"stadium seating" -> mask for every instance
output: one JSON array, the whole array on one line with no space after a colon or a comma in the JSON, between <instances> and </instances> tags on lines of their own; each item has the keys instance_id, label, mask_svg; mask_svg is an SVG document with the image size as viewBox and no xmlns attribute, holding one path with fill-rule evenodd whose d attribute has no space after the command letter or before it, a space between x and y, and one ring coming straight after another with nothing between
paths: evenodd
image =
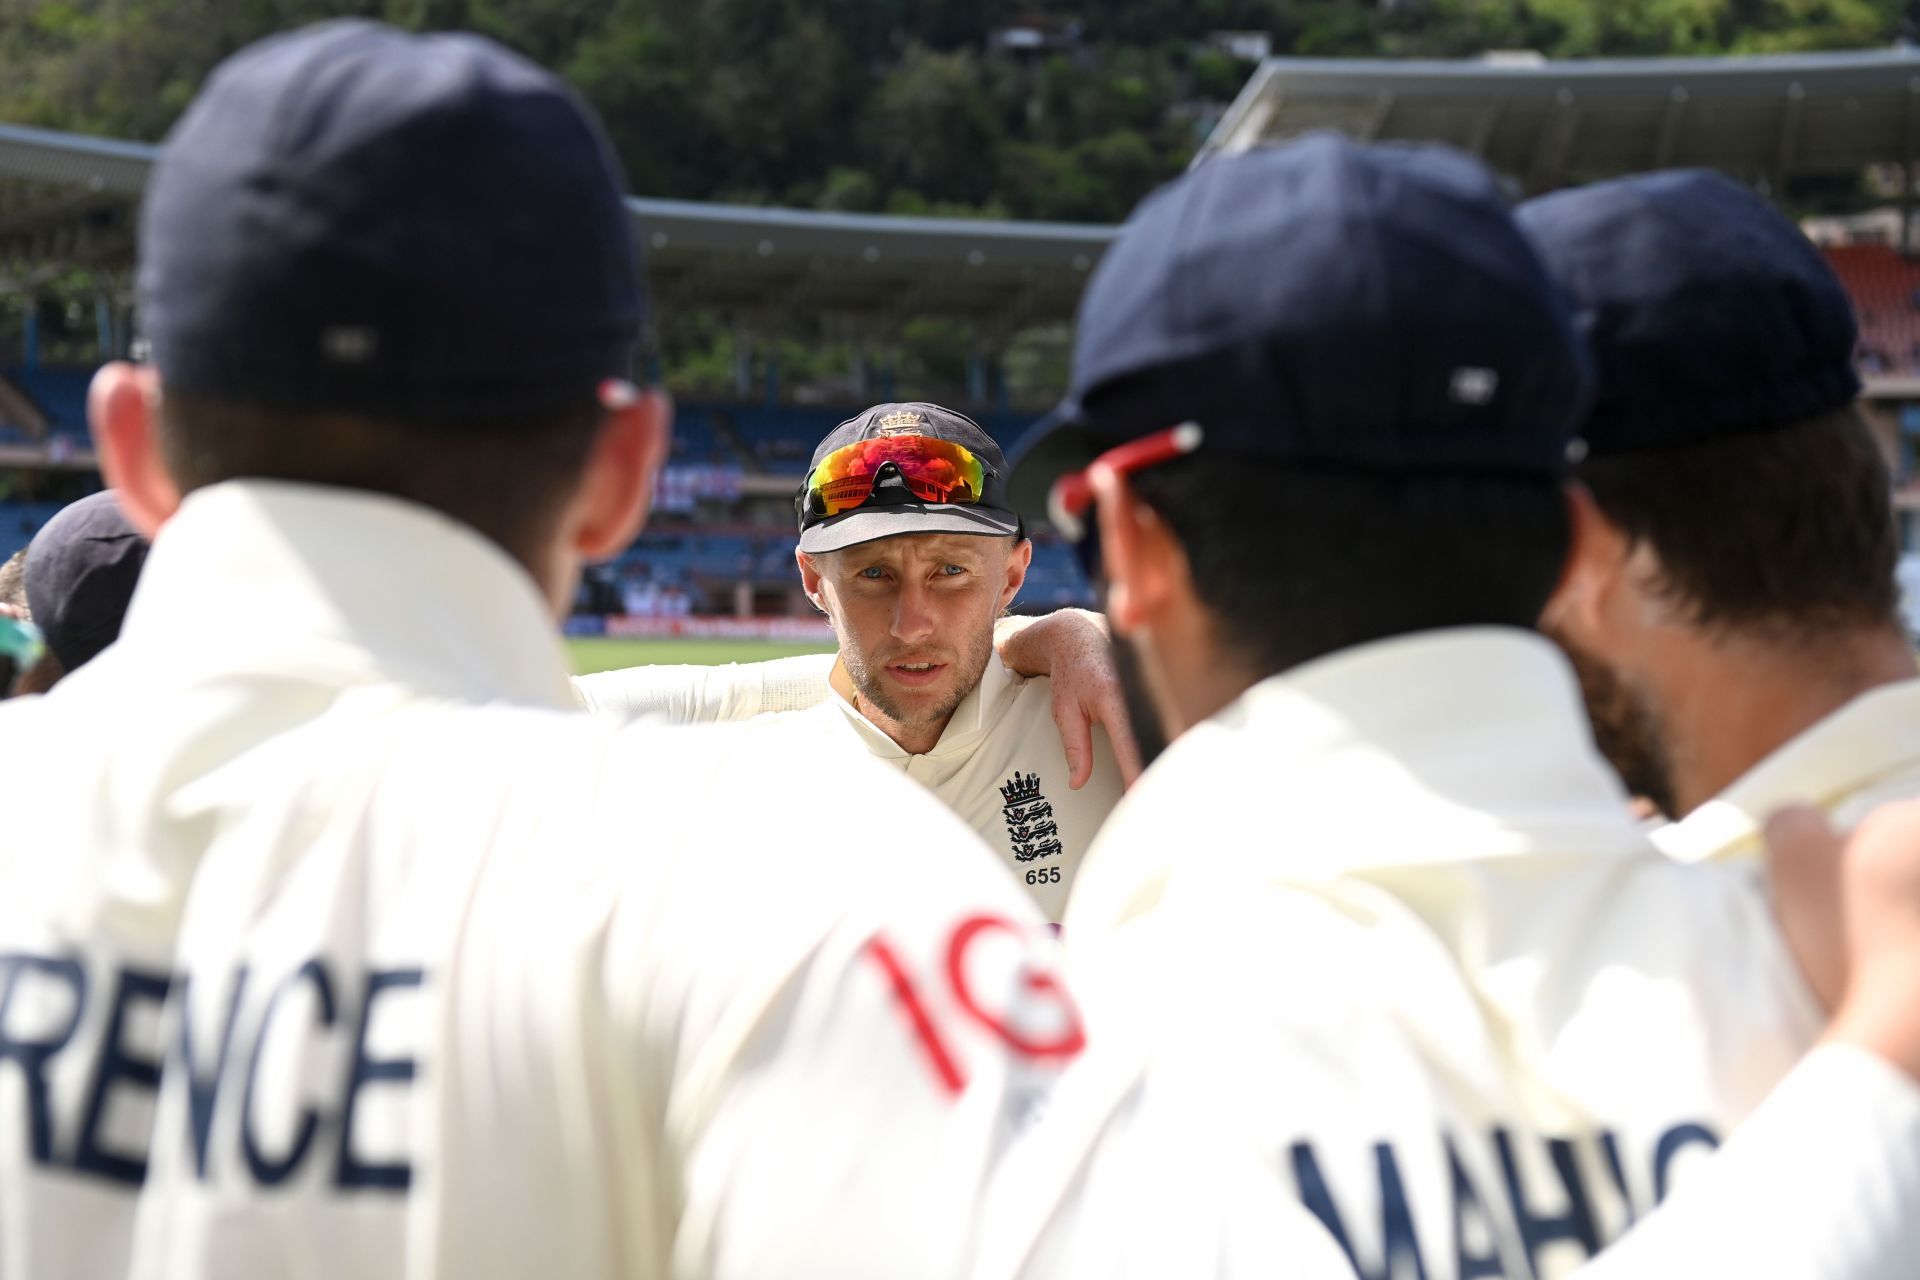
<instances>
[{"instance_id":1,"label":"stadium seating","mask_svg":"<svg viewBox=\"0 0 1920 1280\"><path fill-rule=\"evenodd\" d=\"M759 472L800 472L818 441L837 424L858 411L860 406L819 406L750 404L694 401L676 404L671 462L688 465L746 465ZM58 431L85 433L85 398L93 370L85 367L41 366L30 368L18 366L4 369L5 376L38 406ZM1007 448L1032 421L1031 414L993 413L974 415Z\"/></svg>"},{"instance_id":2,"label":"stadium seating","mask_svg":"<svg viewBox=\"0 0 1920 1280\"><path fill-rule=\"evenodd\" d=\"M84 433L86 429L86 395L94 370L90 367L44 366L28 367L8 367L4 372L9 381L35 403L56 430Z\"/></svg>"},{"instance_id":3,"label":"stadium seating","mask_svg":"<svg viewBox=\"0 0 1920 1280\"><path fill-rule=\"evenodd\" d=\"M1859 327L1858 358L1863 375L1920 375L1920 261L1911 260L1883 244L1828 247L1824 253L1853 300Z\"/></svg>"},{"instance_id":4,"label":"stadium seating","mask_svg":"<svg viewBox=\"0 0 1920 1280\"><path fill-rule=\"evenodd\" d=\"M1035 537L1033 558L1026 583L1016 603L1026 607L1090 606L1093 602L1092 592L1071 549L1053 538Z\"/></svg>"},{"instance_id":5,"label":"stadium seating","mask_svg":"<svg viewBox=\"0 0 1920 1280\"><path fill-rule=\"evenodd\" d=\"M693 465L737 465L741 460L714 432L709 411L701 407L676 403L674 418L674 435L670 463Z\"/></svg>"},{"instance_id":6,"label":"stadium seating","mask_svg":"<svg viewBox=\"0 0 1920 1280\"><path fill-rule=\"evenodd\" d=\"M38 531L65 504L59 503L32 502L0 504L0 561L6 560L26 545Z\"/></svg>"},{"instance_id":7,"label":"stadium seating","mask_svg":"<svg viewBox=\"0 0 1920 1280\"><path fill-rule=\"evenodd\" d=\"M679 461L736 461L758 471L779 473L803 471L814 447L833 428L859 411L862 406L783 405L769 408L762 404L696 402L676 404L674 460ZM971 415L1006 448L1010 448L1035 418L1029 413L976 412Z\"/></svg>"},{"instance_id":8,"label":"stadium seating","mask_svg":"<svg viewBox=\"0 0 1920 1280\"><path fill-rule=\"evenodd\" d=\"M819 439L861 407L685 402L676 405L674 450L657 496L656 510L687 512L728 508L726 495L739 489L715 482L743 471L797 479ZM789 588L798 580L794 566L795 536L790 526L655 524L597 577L632 610L668 613L684 607L687 598L721 601L734 583L745 581L761 588ZM92 370L58 367L6 370L6 376L42 410L59 431L84 432L85 394ZM1070 551L1055 540L1036 539L1034 563L1019 604L1035 608L1088 602L1089 590ZM60 508L58 503L0 504L0 560L18 550ZM976 414L977 420L1009 449L1033 419L1031 414Z\"/></svg>"},{"instance_id":9,"label":"stadium seating","mask_svg":"<svg viewBox=\"0 0 1920 1280\"><path fill-rule=\"evenodd\" d=\"M617 573L643 571L654 582L689 589L746 581L765 586L788 586L797 580L793 559L797 538L785 531L715 533L694 529L647 531L613 563ZM1036 539L1034 561L1019 603L1036 607L1088 603L1090 590L1069 548L1051 538Z\"/></svg>"}]
</instances>

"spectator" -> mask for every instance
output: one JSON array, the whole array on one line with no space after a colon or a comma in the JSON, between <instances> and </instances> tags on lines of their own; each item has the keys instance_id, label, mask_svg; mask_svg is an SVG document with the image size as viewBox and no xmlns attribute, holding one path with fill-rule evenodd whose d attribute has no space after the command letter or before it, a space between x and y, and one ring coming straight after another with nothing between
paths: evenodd
<instances>
[{"instance_id":1,"label":"spectator","mask_svg":"<svg viewBox=\"0 0 1920 1280\"><path fill-rule=\"evenodd\" d=\"M0 566L0 608L22 617L30 617L24 583L24 566L26 551L23 547Z\"/></svg>"},{"instance_id":2,"label":"spectator","mask_svg":"<svg viewBox=\"0 0 1920 1280\"><path fill-rule=\"evenodd\" d=\"M148 551L148 542L126 521L111 490L81 499L60 511L43 527L24 552L23 587L30 616L45 636L48 652L38 667L24 678L20 692L42 692L94 658L117 638Z\"/></svg>"},{"instance_id":3,"label":"spectator","mask_svg":"<svg viewBox=\"0 0 1920 1280\"><path fill-rule=\"evenodd\" d=\"M44 659L44 644L37 629L31 624L25 596L23 572L25 553L24 549L0 565L0 699L30 690L19 687Z\"/></svg>"}]
</instances>

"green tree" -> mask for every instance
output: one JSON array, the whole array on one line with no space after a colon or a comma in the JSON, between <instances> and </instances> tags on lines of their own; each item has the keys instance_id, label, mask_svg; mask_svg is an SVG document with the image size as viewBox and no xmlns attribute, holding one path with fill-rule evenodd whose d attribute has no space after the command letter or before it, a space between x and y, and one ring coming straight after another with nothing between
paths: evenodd
<instances>
[{"instance_id":1,"label":"green tree","mask_svg":"<svg viewBox=\"0 0 1920 1280\"><path fill-rule=\"evenodd\" d=\"M872 159L891 184L906 187L931 198L974 203L990 198L995 189L996 121L982 93L978 59L970 50L941 53L913 44L878 85L867 117Z\"/></svg>"}]
</instances>

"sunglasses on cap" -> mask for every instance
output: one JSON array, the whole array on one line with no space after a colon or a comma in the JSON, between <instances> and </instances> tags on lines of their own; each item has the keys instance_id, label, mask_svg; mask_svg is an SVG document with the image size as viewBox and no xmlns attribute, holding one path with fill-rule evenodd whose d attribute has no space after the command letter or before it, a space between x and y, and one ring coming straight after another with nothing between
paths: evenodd
<instances>
[{"instance_id":1,"label":"sunglasses on cap","mask_svg":"<svg viewBox=\"0 0 1920 1280\"><path fill-rule=\"evenodd\" d=\"M803 521L830 518L858 508L870 500L883 473L891 470L913 496L930 503L972 505L982 501L990 466L965 446L952 441L924 435L898 435L856 441L829 454L812 470L796 503Z\"/></svg>"}]
</instances>

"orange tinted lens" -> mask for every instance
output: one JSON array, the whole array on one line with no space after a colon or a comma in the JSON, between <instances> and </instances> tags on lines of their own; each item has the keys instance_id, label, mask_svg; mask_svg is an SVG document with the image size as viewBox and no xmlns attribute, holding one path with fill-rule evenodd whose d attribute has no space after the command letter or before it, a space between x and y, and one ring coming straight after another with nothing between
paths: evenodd
<instances>
[{"instance_id":1,"label":"orange tinted lens","mask_svg":"<svg viewBox=\"0 0 1920 1280\"><path fill-rule=\"evenodd\" d=\"M927 436L893 436L855 442L828 455L808 478L808 499L813 508L829 518L862 505L871 494L874 481L883 464L893 463L910 491L926 502L965 504L978 503L984 491L985 467L975 455L959 444Z\"/></svg>"}]
</instances>

